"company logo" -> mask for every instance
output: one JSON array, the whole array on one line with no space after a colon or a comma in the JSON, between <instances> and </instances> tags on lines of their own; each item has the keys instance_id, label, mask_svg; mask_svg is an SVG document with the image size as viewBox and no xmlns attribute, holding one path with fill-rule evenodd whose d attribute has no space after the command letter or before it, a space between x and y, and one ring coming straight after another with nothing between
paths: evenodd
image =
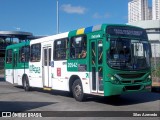
<instances>
[{"instance_id":1,"label":"company logo","mask_svg":"<svg viewBox=\"0 0 160 120\"><path fill-rule=\"evenodd\" d=\"M42 117L42 114L41 113L29 112L23 113L25 112L20 113L12 112L2 112L2 117L6 117L4 118L9 117L15 117L19 118L30 117Z\"/></svg>"},{"instance_id":2,"label":"company logo","mask_svg":"<svg viewBox=\"0 0 160 120\"><path fill-rule=\"evenodd\" d=\"M11 117L11 112L2 112L2 117Z\"/></svg>"},{"instance_id":3,"label":"company logo","mask_svg":"<svg viewBox=\"0 0 160 120\"><path fill-rule=\"evenodd\" d=\"M91 38L93 39L102 37L99 35L101 34L96 34L98 35L92 35Z\"/></svg>"},{"instance_id":4,"label":"company logo","mask_svg":"<svg viewBox=\"0 0 160 120\"><path fill-rule=\"evenodd\" d=\"M29 70L32 74L33 72L36 73L40 73L40 67L37 67L33 65L31 65L29 66Z\"/></svg>"}]
</instances>

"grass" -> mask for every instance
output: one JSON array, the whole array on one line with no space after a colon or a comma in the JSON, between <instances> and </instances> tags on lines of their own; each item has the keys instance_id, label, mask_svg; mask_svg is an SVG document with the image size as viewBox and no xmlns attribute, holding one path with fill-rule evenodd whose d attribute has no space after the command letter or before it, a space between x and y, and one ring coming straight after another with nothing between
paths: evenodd
<instances>
[{"instance_id":1,"label":"grass","mask_svg":"<svg viewBox=\"0 0 160 120\"><path fill-rule=\"evenodd\" d=\"M156 65L159 66L154 70L152 72L152 76L160 78L160 64Z\"/></svg>"},{"instance_id":2,"label":"grass","mask_svg":"<svg viewBox=\"0 0 160 120\"><path fill-rule=\"evenodd\" d=\"M160 65L156 68L158 69L153 70L152 73L152 86L156 87L154 86L160 87Z\"/></svg>"}]
</instances>

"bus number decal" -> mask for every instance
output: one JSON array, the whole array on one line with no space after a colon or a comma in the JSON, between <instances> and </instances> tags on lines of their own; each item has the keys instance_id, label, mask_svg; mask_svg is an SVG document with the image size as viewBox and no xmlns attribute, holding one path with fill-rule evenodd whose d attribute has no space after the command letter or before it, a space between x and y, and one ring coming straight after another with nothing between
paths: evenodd
<instances>
[{"instance_id":1,"label":"bus number decal","mask_svg":"<svg viewBox=\"0 0 160 120\"><path fill-rule=\"evenodd\" d=\"M70 68L77 67L77 63L68 63L68 67Z\"/></svg>"}]
</instances>

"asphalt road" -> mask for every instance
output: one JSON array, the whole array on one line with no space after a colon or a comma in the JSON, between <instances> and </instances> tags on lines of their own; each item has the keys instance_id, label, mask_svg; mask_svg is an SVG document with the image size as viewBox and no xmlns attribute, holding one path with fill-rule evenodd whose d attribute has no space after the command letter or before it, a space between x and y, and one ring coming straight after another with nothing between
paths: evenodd
<instances>
[{"instance_id":1,"label":"asphalt road","mask_svg":"<svg viewBox=\"0 0 160 120\"><path fill-rule=\"evenodd\" d=\"M117 110L117 114L121 114L122 111L131 111L136 113L138 111L160 111L160 93L146 92L137 93L125 94L121 96L120 97L120 98L113 99L96 96L89 96L85 102L78 102L73 98L66 92L56 91L45 91L38 89L33 89L29 92L25 92L21 87L13 85L3 81L3 78L0 78L0 111L53 111L64 111L115 111L115 115ZM123 119L121 120L127 119L131 119L135 120L137 119L146 120L146 119L146 117L123 117L118 118L118 117L111 116L106 118L111 120L118 119ZM88 117L87 116L87 120L96 120L107 119L103 117L102 117ZM71 118L67 117L63 117L63 115L60 117L56 118L57 120L62 119L66 119L71 120ZM150 118L147 117L150 120L159 120L160 118L156 117ZM78 120L85 119L84 117L77 117ZM73 116L72 119L76 119ZM70 114L74 114L74 112L73 113L71 112ZM47 119L52 119L51 117ZM18 118L14 118L15 120ZM66 114L65 112L62 113ZM84 112L81 113L84 114Z\"/></svg>"}]
</instances>

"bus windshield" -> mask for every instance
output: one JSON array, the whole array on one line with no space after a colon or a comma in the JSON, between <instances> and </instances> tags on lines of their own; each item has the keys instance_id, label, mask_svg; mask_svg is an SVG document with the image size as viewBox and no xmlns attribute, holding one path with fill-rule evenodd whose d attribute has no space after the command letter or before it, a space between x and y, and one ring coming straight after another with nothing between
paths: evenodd
<instances>
[{"instance_id":1,"label":"bus windshield","mask_svg":"<svg viewBox=\"0 0 160 120\"><path fill-rule=\"evenodd\" d=\"M140 40L136 40L127 38L111 38L110 41L110 48L108 52L107 53L107 61L108 65L112 68L118 69L129 70L137 70L148 69L150 66L150 59L151 55L150 50L150 46L149 42Z\"/></svg>"}]
</instances>

